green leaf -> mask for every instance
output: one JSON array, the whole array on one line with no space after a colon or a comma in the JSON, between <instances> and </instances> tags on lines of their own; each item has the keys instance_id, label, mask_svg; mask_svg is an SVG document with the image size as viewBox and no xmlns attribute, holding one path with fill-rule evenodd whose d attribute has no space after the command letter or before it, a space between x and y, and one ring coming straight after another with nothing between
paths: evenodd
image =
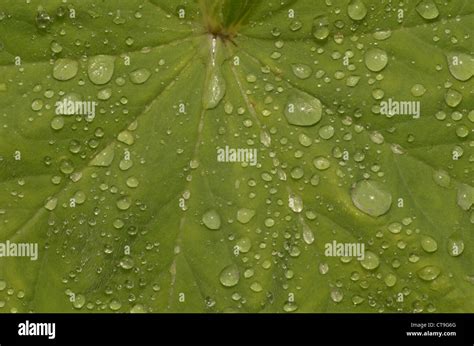
<instances>
[{"instance_id":1,"label":"green leaf","mask_svg":"<svg viewBox=\"0 0 474 346\"><path fill-rule=\"evenodd\" d=\"M7 312L294 312L474 312L473 233L474 216L473 129L473 31L474 4L471 0L402 2L395 4L364 0L209 1L167 0L67 1L55 0L3 1L0 16L0 273L0 311ZM21 243L34 245L22 250L26 256L38 244L38 258L13 257L10 249ZM332 245L346 245L346 252L327 252ZM364 252L350 254L349 244Z\"/></svg>"}]
</instances>

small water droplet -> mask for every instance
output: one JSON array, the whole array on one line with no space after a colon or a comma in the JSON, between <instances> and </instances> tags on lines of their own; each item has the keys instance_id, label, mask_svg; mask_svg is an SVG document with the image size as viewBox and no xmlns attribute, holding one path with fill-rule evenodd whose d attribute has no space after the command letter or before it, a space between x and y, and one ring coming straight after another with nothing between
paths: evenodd
<instances>
[{"instance_id":1,"label":"small water droplet","mask_svg":"<svg viewBox=\"0 0 474 346\"><path fill-rule=\"evenodd\" d=\"M445 171L441 169L437 170L436 169L433 173L433 179L436 184L442 187L446 187L446 188L450 186L451 179L448 173Z\"/></svg>"}]
</instances>

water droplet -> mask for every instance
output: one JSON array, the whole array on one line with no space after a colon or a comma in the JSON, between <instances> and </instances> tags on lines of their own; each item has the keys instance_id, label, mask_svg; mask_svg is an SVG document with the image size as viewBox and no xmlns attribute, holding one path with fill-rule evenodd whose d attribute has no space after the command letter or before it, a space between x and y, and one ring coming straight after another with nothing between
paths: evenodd
<instances>
[{"instance_id":1,"label":"water droplet","mask_svg":"<svg viewBox=\"0 0 474 346\"><path fill-rule=\"evenodd\" d=\"M447 105L453 108L457 106L461 102L463 97L461 93L458 91L454 89L448 89L446 92L445 97L445 101Z\"/></svg>"},{"instance_id":2,"label":"water droplet","mask_svg":"<svg viewBox=\"0 0 474 346\"><path fill-rule=\"evenodd\" d=\"M437 18L439 16L439 12L437 7L435 3L431 0L421 0L416 7L416 10L420 15L422 17L425 19L429 20Z\"/></svg>"},{"instance_id":3,"label":"water droplet","mask_svg":"<svg viewBox=\"0 0 474 346\"><path fill-rule=\"evenodd\" d=\"M288 200L288 205L291 210L296 213L300 213L303 209L303 201L301 197L297 195L291 194L290 193Z\"/></svg>"},{"instance_id":4,"label":"water droplet","mask_svg":"<svg viewBox=\"0 0 474 346\"><path fill-rule=\"evenodd\" d=\"M113 145L107 146L104 150L94 157L90 163L90 166L102 167L106 167L110 166L113 161L115 154L115 149Z\"/></svg>"},{"instance_id":5,"label":"water droplet","mask_svg":"<svg viewBox=\"0 0 474 346\"><path fill-rule=\"evenodd\" d=\"M333 302L338 303L342 301L344 296L344 295L341 289L337 288L332 288L330 292L330 296Z\"/></svg>"},{"instance_id":6,"label":"water droplet","mask_svg":"<svg viewBox=\"0 0 474 346\"><path fill-rule=\"evenodd\" d=\"M460 138L464 138L468 136L470 132L469 128L467 126L461 125L456 128L456 135Z\"/></svg>"},{"instance_id":7,"label":"water droplet","mask_svg":"<svg viewBox=\"0 0 474 346\"><path fill-rule=\"evenodd\" d=\"M366 269L368 270L372 270L376 269L379 265L380 261L379 262L379 257L374 253L370 251L366 251L364 257L360 262L361 266Z\"/></svg>"},{"instance_id":8,"label":"water droplet","mask_svg":"<svg viewBox=\"0 0 474 346\"><path fill-rule=\"evenodd\" d=\"M389 287L393 287L396 283L397 282L397 278L394 274L390 273L386 275L384 279L385 284Z\"/></svg>"},{"instance_id":9,"label":"water droplet","mask_svg":"<svg viewBox=\"0 0 474 346\"><path fill-rule=\"evenodd\" d=\"M447 61L450 73L457 79L461 81L466 81L470 79L474 74L474 59L471 55L464 53L458 52L455 52L447 54Z\"/></svg>"},{"instance_id":10,"label":"water droplet","mask_svg":"<svg viewBox=\"0 0 474 346\"><path fill-rule=\"evenodd\" d=\"M438 247L436 240L429 236L423 236L421 239L421 245L424 251L429 252L427 253L432 253L436 251Z\"/></svg>"},{"instance_id":11,"label":"water droplet","mask_svg":"<svg viewBox=\"0 0 474 346\"><path fill-rule=\"evenodd\" d=\"M310 126L314 125L320 121L322 113L322 106L320 100L310 95L303 92L294 92L288 99L287 105L285 109L285 115L289 123L294 125L301 126Z\"/></svg>"},{"instance_id":12,"label":"water droplet","mask_svg":"<svg viewBox=\"0 0 474 346\"><path fill-rule=\"evenodd\" d=\"M35 20L37 28L43 30L45 30L49 28L52 23L52 20L49 14L44 9L40 8L37 13Z\"/></svg>"},{"instance_id":13,"label":"water droplet","mask_svg":"<svg viewBox=\"0 0 474 346\"><path fill-rule=\"evenodd\" d=\"M130 197L126 196L119 198L116 203L118 209L122 210L126 210L130 208L131 204L131 200Z\"/></svg>"},{"instance_id":14,"label":"water droplet","mask_svg":"<svg viewBox=\"0 0 474 346\"><path fill-rule=\"evenodd\" d=\"M126 182L127 186L131 188L135 188L138 187L139 183L138 179L134 177L129 177Z\"/></svg>"},{"instance_id":15,"label":"water droplet","mask_svg":"<svg viewBox=\"0 0 474 346\"><path fill-rule=\"evenodd\" d=\"M319 170L325 170L329 168L330 166L330 161L326 158L322 156L318 156L320 157L316 157L313 161L314 166Z\"/></svg>"},{"instance_id":16,"label":"water droplet","mask_svg":"<svg viewBox=\"0 0 474 346\"><path fill-rule=\"evenodd\" d=\"M69 80L73 78L77 75L79 67L79 66L78 62L70 59L58 59L57 61L56 59L53 69L53 77L58 80L61 81L65 81Z\"/></svg>"},{"instance_id":17,"label":"water droplet","mask_svg":"<svg viewBox=\"0 0 474 346\"><path fill-rule=\"evenodd\" d=\"M113 299L109 304L109 308L114 311L115 311L119 310L122 306L122 305L119 300Z\"/></svg>"},{"instance_id":18,"label":"water droplet","mask_svg":"<svg viewBox=\"0 0 474 346\"><path fill-rule=\"evenodd\" d=\"M368 69L374 72L378 72L385 68L388 62L388 57L385 51L381 49L377 48L371 48L366 51L364 58L365 64Z\"/></svg>"},{"instance_id":19,"label":"water droplet","mask_svg":"<svg viewBox=\"0 0 474 346\"><path fill-rule=\"evenodd\" d=\"M65 174L69 174L73 172L74 170L74 166L73 162L67 159L63 160L62 160L60 164L60 171Z\"/></svg>"},{"instance_id":20,"label":"water droplet","mask_svg":"<svg viewBox=\"0 0 474 346\"><path fill-rule=\"evenodd\" d=\"M396 234L400 233L402 229L402 224L398 222L392 222L388 227L388 229L391 233Z\"/></svg>"},{"instance_id":21,"label":"water droplet","mask_svg":"<svg viewBox=\"0 0 474 346\"><path fill-rule=\"evenodd\" d=\"M458 186L457 195L457 202L458 206L462 208L463 210L468 211L474 203L474 188L469 185L465 184L461 184Z\"/></svg>"},{"instance_id":22,"label":"water droplet","mask_svg":"<svg viewBox=\"0 0 474 346\"><path fill-rule=\"evenodd\" d=\"M132 133L130 131L126 130L124 131L123 131L117 136L117 140L128 145L132 145L134 142L134 137Z\"/></svg>"},{"instance_id":23,"label":"water droplet","mask_svg":"<svg viewBox=\"0 0 474 346\"><path fill-rule=\"evenodd\" d=\"M312 142L312 141L311 137L307 136L308 135L301 133L298 138L299 142L302 146L307 147L311 146Z\"/></svg>"},{"instance_id":24,"label":"water droplet","mask_svg":"<svg viewBox=\"0 0 474 346\"><path fill-rule=\"evenodd\" d=\"M120 267L126 270L130 270L131 269L134 267L134 263L133 259L129 256L126 256L122 258L119 263Z\"/></svg>"},{"instance_id":25,"label":"water droplet","mask_svg":"<svg viewBox=\"0 0 474 346\"><path fill-rule=\"evenodd\" d=\"M89 58L88 65L88 74L89 78L94 84L101 85L108 83L111 79L113 75L115 67L115 57L111 56L103 55L100 55Z\"/></svg>"},{"instance_id":26,"label":"water droplet","mask_svg":"<svg viewBox=\"0 0 474 346\"><path fill-rule=\"evenodd\" d=\"M221 271L219 278L220 281L223 286L228 287L232 287L237 285L239 281L240 277L240 273L238 267L235 265L229 265Z\"/></svg>"},{"instance_id":27,"label":"water droplet","mask_svg":"<svg viewBox=\"0 0 474 346\"><path fill-rule=\"evenodd\" d=\"M64 118L60 116L59 116L52 118L51 124L50 124L52 129L57 130L61 130L64 126Z\"/></svg>"},{"instance_id":28,"label":"water droplet","mask_svg":"<svg viewBox=\"0 0 474 346\"><path fill-rule=\"evenodd\" d=\"M431 281L435 279L439 276L441 272L439 268L435 266L431 265L429 265L424 267L417 271L417 274L422 280L427 281Z\"/></svg>"},{"instance_id":29,"label":"water droplet","mask_svg":"<svg viewBox=\"0 0 474 346\"><path fill-rule=\"evenodd\" d=\"M329 21L327 17L323 15L324 16L319 16L313 19L312 31L313 37L317 38L316 39L321 41L326 39L330 33L329 28Z\"/></svg>"},{"instance_id":30,"label":"water droplet","mask_svg":"<svg viewBox=\"0 0 474 346\"><path fill-rule=\"evenodd\" d=\"M319 130L319 136L324 139L327 140L333 137L335 130L333 126L329 125L324 125L326 126L322 126Z\"/></svg>"},{"instance_id":31,"label":"water droplet","mask_svg":"<svg viewBox=\"0 0 474 346\"><path fill-rule=\"evenodd\" d=\"M291 65L293 73L293 74L300 79L306 79L310 77L312 73L312 69L310 66L303 64L293 64Z\"/></svg>"},{"instance_id":32,"label":"water droplet","mask_svg":"<svg viewBox=\"0 0 474 346\"><path fill-rule=\"evenodd\" d=\"M450 185L451 180L449 174L445 171L441 169L440 169L433 172L433 179L436 184L442 187L449 187Z\"/></svg>"},{"instance_id":33,"label":"water droplet","mask_svg":"<svg viewBox=\"0 0 474 346\"><path fill-rule=\"evenodd\" d=\"M352 201L357 208L363 212L371 216L376 217L383 215L390 209L392 201L391 193L385 190L384 186L379 182L371 180L362 180L357 183L351 192Z\"/></svg>"},{"instance_id":34,"label":"water droplet","mask_svg":"<svg viewBox=\"0 0 474 346\"><path fill-rule=\"evenodd\" d=\"M202 221L207 228L211 230L218 230L221 226L221 220L220 216L217 212L216 210L212 209L204 213L202 217Z\"/></svg>"},{"instance_id":35,"label":"water droplet","mask_svg":"<svg viewBox=\"0 0 474 346\"><path fill-rule=\"evenodd\" d=\"M77 309L81 309L85 304L86 300L84 295L80 294L76 294L78 295L75 295L75 298L73 302L73 307Z\"/></svg>"},{"instance_id":36,"label":"water droplet","mask_svg":"<svg viewBox=\"0 0 474 346\"><path fill-rule=\"evenodd\" d=\"M146 68L142 68L134 71L130 73L130 80L135 84L143 84L148 80L151 75L150 71L147 69Z\"/></svg>"},{"instance_id":37,"label":"water droplet","mask_svg":"<svg viewBox=\"0 0 474 346\"><path fill-rule=\"evenodd\" d=\"M253 282L250 287L251 290L257 293L262 291L263 289L263 288L260 283L256 282Z\"/></svg>"},{"instance_id":38,"label":"water droplet","mask_svg":"<svg viewBox=\"0 0 474 346\"><path fill-rule=\"evenodd\" d=\"M51 197L53 198L48 199L45 204L44 206L47 210L51 211L55 209L58 201L56 197Z\"/></svg>"},{"instance_id":39,"label":"water droplet","mask_svg":"<svg viewBox=\"0 0 474 346\"><path fill-rule=\"evenodd\" d=\"M249 222L253 218L255 214L255 210L244 208L240 209L239 209L237 213L237 219L240 223L245 224Z\"/></svg>"},{"instance_id":40,"label":"water droplet","mask_svg":"<svg viewBox=\"0 0 474 346\"><path fill-rule=\"evenodd\" d=\"M367 13L367 9L364 3L360 0L351 0L348 6L347 11L350 18L358 21L364 19Z\"/></svg>"},{"instance_id":41,"label":"water droplet","mask_svg":"<svg viewBox=\"0 0 474 346\"><path fill-rule=\"evenodd\" d=\"M411 92L413 96L418 97L419 97L425 94L426 90L426 88L421 84L416 84L411 88Z\"/></svg>"},{"instance_id":42,"label":"water droplet","mask_svg":"<svg viewBox=\"0 0 474 346\"><path fill-rule=\"evenodd\" d=\"M140 304L137 304L135 305L131 308L130 313L145 313L147 312L144 306Z\"/></svg>"},{"instance_id":43,"label":"water droplet","mask_svg":"<svg viewBox=\"0 0 474 346\"><path fill-rule=\"evenodd\" d=\"M304 240L306 244L311 245L314 241L314 235L310 227L306 225L304 225L303 228L303 240Z\"/></svg>"},{"instance_id":44,"label":"water droplet","mask_svg":"<svg viewBox=\"0 0 474 346\"><path fill-rule=\"evenodd\" d=\"M453 234L448 238L447 247L449 255L456 257L462 254L464 250L464 243L461 237L457 234Z\"/></svg>"}]
</instances>

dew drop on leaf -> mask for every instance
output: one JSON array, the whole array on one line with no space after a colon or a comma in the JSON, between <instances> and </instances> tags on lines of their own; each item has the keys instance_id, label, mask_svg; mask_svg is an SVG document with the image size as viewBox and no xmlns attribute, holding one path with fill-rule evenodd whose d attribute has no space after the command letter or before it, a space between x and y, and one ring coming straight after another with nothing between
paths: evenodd
<instances>
[{"instance_id":1,"label":"dew drop on leaf","mask_svg":"<svg viewBox=\"0 0 474 346\"><path fill-rule=\"evenodd\" d=\"M68 59L58 59L57 61L56 59L53 69L53 77L58 80L61 81L65 81L69 80L73 78L77 75L79 67L78 62L74 60Z\"/></svg>"},{"instance_id":2,"label":"dew drop on leaf","mask_svg":"<svg viewBox=\"0 0 474 346\"><path fill-rule=\"evenodd\" d=\"M312 73L312 69L310 66L303 64L293 64L291 65L293 73L293 74L300 79L306 79L310 77Z\"/></svg>"},{"instance_id":3,"label":"dew drop on leaf","mask_svg":"<svg viewBox=\"0 0 474 346\"><path fill-rule=\"evenodd\" d=\"M470 55L465 53L457 52L452 52L447 54L447 61L450 73L458 80L462 81L466 81L470 79L474 74L474 58Z\"/></svg>"},{"instance_id":4,"label":"dew drop on leaf","mask_svg":"<svg viewBox=\"0 0 474 346\"><path fill-rule=\"evenodd\" d=\"M366 51L366 52L364 56L364 61L366 66L369 70L374 72L378 72L384 69L388 62L388 57L385 51L381 49L377 48L371 48Z\"/></svg>"},{"instance_id":5,"label":"dew drop on leaf","mask_svg":"<svg viewBox=\"0 0 474 346\"><path fill-rule=\"evenodd\" d=\"M349 4L348 3L347 11L350 18L357 21L364 19L367 14L367 9L363 1L361 0L351 0Z\"/></svg>"},{"instance_id":6,"label":"dew drop on leaf","mask_svg":"<svg viewBox=\"0 0 474 346\"><path fill-rule=\"evenodd\" d=\"M255 214L255 210L250 209L246 208L242 208L237 211L237 219L240 223L245 224L247 224L253 218Z\"/></svg>"},{"instance_id":7,"label":"dew drop on leaf","mask_svg":"<svg viewBox=\"0 0 474 346\"><path fill-rule=\"evenodd\" d=\"M440 275L441 271L437 266L429 265L426 266L417 271L417 274L419 278L425 281L432 281L434 280Z\"/></svg>"},{"instance_id":8,"label":"dew drop on leaf","mask_svg":"<svg viewBox=\"0 0 474 346\"><path fill-rule=\"evenodd\" d=\"M114 73L115 67L115 57L106 55L97 55L89 58L88 63L88 75L90 80L95 84L100 85L107 84L111 80Z\"/></svg>"},{"instance_id":9,"label":"dew drop on leaf","mask_svg":"<svg viewBox=\"0 0 474 346\"><path fill-rule=\"evenodd\" d=\"M228 287L232 287L237 285L240 279L240 273L238 267L235 265L229 265L221 271L219 278L220 281L223 286Z\"/></svg>"},{"instance_id":10,"label":"dew drop on leaf","mask_svg":"<svg viewBox=\"0 0 474 346\"><path fill-rule=\"evenodd\" d=\"M429 252L427 253L432 253L436 251L438 247L436 240L429 236L423 236L421 239L421 245L424 251Z\"/></svg>"},{"instance_id":11,"label":"dew drop on leaf","mask_svg":"<svg viewBox=\"0 0 474 346\"><path fill-rule=\"evenodd\" d=\"M211 230L216 230L220 229L221 225L221 220L220 216L217 212L216 210L212 209L204 213L202 217L202 221L207 228Z\"/></svg>"},{"instance_id":12,"label":"dew drop on leaf","mask_svg":"<svg viewBox=\"0 0 474 346\"><path fill-rule=\"evenodd\" d=\"M362 180L355 184L355 186L351 192L352 201L357 208L370 216L377 217L387 213L391 206L392 200L392 195L384 187L380 182L369 180Z\"/></svg>"},{"instance_id":13,"label":"dew drop on leaf","mask_svg":"<svg viewBox=\"0 0 474 346\"><path fill-rule=\"evenodd\" d=\"M416 10L419 14L419 15L425 19L429 20L437 18L439 15L439 11L435 3L431 0L422 0L417 4L416 9Z\"/></svg>"},{"instance_id":14,"label":"dew drop on leaf","mask_svg":"<svg viewBox=\"0 0 474 346\"><path fill-rule=\"evenodd\" d=\"M143 84L148 80L151 75L150 71L147 69L143 68L134 71L130 73L130 80L135 84Z\"/></svg>"},{"instance_id":15,"label":"dew drop on leaf","mask_svg":"<svg viewBox=\"0 0 474 346\"><path fill-rule=\"evenodd\" d=\"M365 253L364 257L360 262L361 266L364 268L368 270L373 270L377 268L378 268L380 261L378 256L374 253L370 251L365 251Z\"/></svg>"},{"instance_id":16,"label":"dew drop on leaf","mask_svg":"<svg viewBox=\"0 0 474 346\"><path fill-rule=\"evenodd\" d=\"M295 91L289 96L285 110L285 115L288 122L293 125L302 126L311 126L316 124L321 120L322 112L322 106L320 100L310 95L300 91Z\"/></svg>"}]
</instances>

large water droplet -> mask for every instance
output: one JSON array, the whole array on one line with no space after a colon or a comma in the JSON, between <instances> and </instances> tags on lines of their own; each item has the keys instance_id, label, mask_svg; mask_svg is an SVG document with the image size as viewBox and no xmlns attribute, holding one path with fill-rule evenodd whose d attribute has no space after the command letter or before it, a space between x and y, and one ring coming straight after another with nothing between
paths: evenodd
<instances>
[{"instance_id":1,"label":"large water droplet","mask_svg":"<svg viewBox=\"0 0 474 346\"><path fill-rule=\"evenodd\" d=\"M316 124L321 120L322 112L322 106L320 100L308 94L298 91L296 91L289 96L285 110L285 115L289 123L293 125L302 126L311 126Z\"/></svg>"},{"instance_id":2,"label":"large water droplet","mask_svg":"<svg viewBox=\"0 0 474 346\"><path fill-rule=\"evenodd\" d=\"M240 277L240 273L238 267L235 265L230 265L223 269L220 274L219 279L222 285L226 287L232 287L237 285L239 281Z\"/></svg>"},{"instance_id":3,"label":"large water droplet","mask_svg":"<svg viewBox=\"0 0 474 346\"><path fill-rule=\"evenodd\" d=\"M364 3L360 0L351 0L348 6L347 11L350 18L354 20L361 20L365 17L367 13L367 9Z\"/></svg>"},{"instance_id":4,"label":"large water droplet","mask_svg":"<svg viewBox=\"0 0 474 346\"><path fill-rule=\"evenodd\" d=\"M372 49L368 49L364 56L364 59L366 67L370 70L374 72L378 72L385 68L388 62L388 57L385 51L381 49L377 48L370 48Z\"/></svg>"},{"instance_id":5,"label":"large water droplet","mask_svg":"<svg viewBox=\"0 0 474 346\"><path fill-rule=\"evenodd\" d=\"M58 80L61 81L65 81L69 80L73 78L77 75L79 66L77 61L76 61L69 59L58 59L55 63L53 69L53 77Z\"/></svg>"},{"instance_id":6,"label":"large water droplet","mask_svg":"<svg viewBox=\"0 0 474 346\"><path fill-rule=\"evenodd\" d=\"M429 20L437 18L439 16L439 12L437 7L435 3L431 0L421 0L416 7L417 12L425 19Z\"/></svg>"},{"instance_id":7,"label":"large water droplet","mask_svg":"<svg viewBox=\"0 0 474 346\"><path fill-rule=\"evenodd\" d=\"M383 215L390 209L392 201L391 193L387 191L381 183L371 180L362 180L357 183L351 192L352 201L357 208L363 212L371 216L376 217Z\"/></svg>"},{"instance_id":8,"label":"large water droplet","mask_svg":"<svg viewBox=\"0 0 474 346\"><path fill-rule=\"evenodd\" d=\"M211 230L218 230L221 226L221 220L220 216L217 212L216 210L212 209L204 213L202 217L202 221L207 228Z\"/></svg>"},{"instance_id":9,"label":"large water droplet","mask_svg":"<svg viewBox=\"0 0 474 346\"><path fill-rule=\"evenodd\" d=\"M115 67L115 57L111 56L103 55L100 55L89 58L88 65L88 74L89 78L94 84L101 85L108 83L111 79L113 75Z\"/></svg>"}]
</instances>

